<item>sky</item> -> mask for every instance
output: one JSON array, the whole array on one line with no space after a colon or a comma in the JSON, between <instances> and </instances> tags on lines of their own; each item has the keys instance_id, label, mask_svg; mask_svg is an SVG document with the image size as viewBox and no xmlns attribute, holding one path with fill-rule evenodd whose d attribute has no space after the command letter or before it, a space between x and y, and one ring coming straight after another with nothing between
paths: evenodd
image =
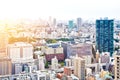
<instances>
[{"instance_id":1,"label":"sky","mask_svg":"<svg viewBox=\"0 0 120 80\"><path fill-rule=\"evenodd\" d=\"M23 18L28 18L32 19L43 18L45 19L51 16L58 19L73 19L79 17L87 19L91 19L94 18L94 19L102 17L102 18L106 17L111 18L115 18L119 19L120 17L120 5L119 7L120 0L0 0L0 19L4 19L8 18L12 19Z\"/></svg>"}]
</instances>

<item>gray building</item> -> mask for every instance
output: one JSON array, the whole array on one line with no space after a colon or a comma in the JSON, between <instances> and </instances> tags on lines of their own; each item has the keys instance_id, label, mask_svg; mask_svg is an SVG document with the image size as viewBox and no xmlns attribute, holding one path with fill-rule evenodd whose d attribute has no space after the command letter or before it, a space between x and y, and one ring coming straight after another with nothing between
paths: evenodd
<instances>
[{"instance_id":1,"label":"gray building","mask_svg":"<svg viewBox=\"0 0 120 80\"><path fill-rule=\"evenodd\" d=\"M95 51L92 44L82 43L77 43L79 44L73 43L74 44L67 42L65 44L65 42L60 45L62 45L65 57L66 58L70 58L70 56L76 56L74 55L78 54L78 56L83 56L90 55L93 59L95 56Z\"/></svg>"}]
</instances>

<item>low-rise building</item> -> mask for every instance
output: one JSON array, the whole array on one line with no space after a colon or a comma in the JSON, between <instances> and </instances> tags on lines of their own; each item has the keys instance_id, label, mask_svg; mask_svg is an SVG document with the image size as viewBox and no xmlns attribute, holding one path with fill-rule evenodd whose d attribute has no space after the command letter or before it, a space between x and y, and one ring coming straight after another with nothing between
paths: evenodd
<instances>
[{"instance_id":1,"label":"low-rise building","mask_svg":"<svg viewBox=\"0 0 120 80\"><path fill-rule=\"evenodd\" d=\"M51 47L47 48L46 48L45 52L45 56L47 61L52 61L50 60L56 56L59 61L60 61L64 60L64 56L63 49L62 47L54 48L49 48Z\"/></svg>"}]
</instances>

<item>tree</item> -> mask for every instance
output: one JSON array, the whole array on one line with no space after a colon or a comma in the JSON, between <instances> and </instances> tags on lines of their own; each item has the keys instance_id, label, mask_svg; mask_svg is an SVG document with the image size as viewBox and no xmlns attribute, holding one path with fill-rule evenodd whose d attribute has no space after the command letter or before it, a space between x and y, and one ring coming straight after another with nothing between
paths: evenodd
<instances>
[{"instance_id":1,"label":"tree","mask_svg":"<svg viewBox=\"0 0 120 80\"><path fill-rule=\"evenodd\" d=\"M45 65L45 69L46 68L50 67L47 65L49 65L48 61L46 61Z\"/></svg>"}]
</instances>

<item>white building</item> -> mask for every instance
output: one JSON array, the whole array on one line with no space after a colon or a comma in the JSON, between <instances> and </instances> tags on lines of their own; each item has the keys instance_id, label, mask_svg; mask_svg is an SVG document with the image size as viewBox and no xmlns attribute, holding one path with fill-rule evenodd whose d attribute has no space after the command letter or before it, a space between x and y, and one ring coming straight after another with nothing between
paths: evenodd
<instances>
[{"instance_id":1,"label":"white building","mask_svg":"<svg viewBox=\"0 0 120 80\"><path fill-rule=\"evenodd\" d=\"M92 60L92 57L88 55L82 57L85 59L85 64L91 64Z\"/></svg>"},{"instance_id":2,"label":"white building","mask_svg":"<svg viewBox=\"0 0 120 80\"><path fill-rule=\"evenodd\" d=\"M53 70L58 69L58 61L56 57L56 55L54 59L53 57L51 64L52 62L52 68Z\"/></svg>"},{"instance_id":3,"label":"white building","mask_svg":"<svg viewBox=\"0 0 120 80\"><path fill-rule=\"evenodd\" d=\"M56 54L63 53L63 48L62 47L54 48L48 47L45 49L45 53L48 54Z\"/></svg>"},{"instance_id":4,"label":"white building","mask_svg":"<svg viewBox=\"0 0 120 80\"><path fill-rule=\"evenodd\" d=\"M8 53L9 58L13 60L12 61L20 60L23 59L23 60L26 59L33 59L33 46L30 44L22 42L18 42L13 44L8 45L7 51Z\"/></svg>"},{"instance_id":5,"label":"white building","mask_svg":"<svg viewBox=\"0 0 120 80\"><path fill-rule=\"evenodd\" d=\"M45 69L45 65L43 57L40 57L39 60L39 70L44 70Z\"/></svg>"},{"instance_id":6,"label":"white building","mask_svg":"<svg viewBox=\"0 0 120 80\"><path fill-rule=\"evenodd\" d=\"M69 67L73 66L72 65L71 59L65 59L65 66Z\"/></svg>"},{"instance_id":7,"label":"white building","mask_svg":"<svg viewBox=\"0 0 120 80\"><path fill-rule=\"evenodd\" d=\"M63 48L61 47L57 47L59 48L55 48L55 53L63 53Z\"/></svg>"},{"instance_id":8,"label":"white building","mask_svg":"<svg viewBox=\"0 0 120 80\"><path fill-rule=\"evenodd\" d=\"M86 75L88 75L92 74L92 70L90 68L86 68Z\"/></svg>"},{"instance_id":9,"label":"white building","mask_svg":"<svg viewBox=\"0 0 120 80\"><path fill-rule=\"evenodd\" d=\"M85 60L84 59L77 56L74 58L74 75L76 76L81 80L85 80Z\"/></svg>"}]
</instances>

